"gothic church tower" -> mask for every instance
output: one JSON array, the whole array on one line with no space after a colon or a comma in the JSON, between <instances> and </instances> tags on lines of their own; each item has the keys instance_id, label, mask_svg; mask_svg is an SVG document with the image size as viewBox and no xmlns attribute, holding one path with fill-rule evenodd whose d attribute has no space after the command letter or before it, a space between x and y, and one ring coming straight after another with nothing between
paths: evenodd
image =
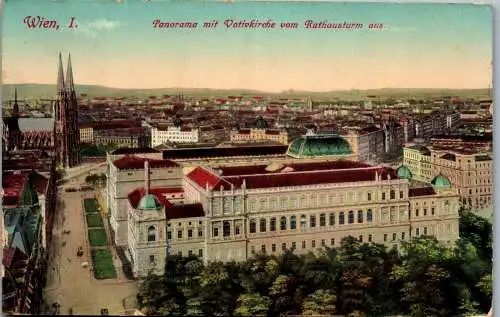
<instances>
[{"instance_id":1,"label":"gothic church tower","mask_svg":"<svg viewBox=\"0 0 500 317\"><path fill-rule=\"evenodd\" d=\"M59 53L59 58L56 101L54 107L54 114L55 132L54 130L55 148L58 165L65 168L71 168L79 165L81 160L80 151L80 135L78 125L78 109L71 62L71 57L69 54L65 79L64 74L61 53Z\"/></svg>"}]
</instances>

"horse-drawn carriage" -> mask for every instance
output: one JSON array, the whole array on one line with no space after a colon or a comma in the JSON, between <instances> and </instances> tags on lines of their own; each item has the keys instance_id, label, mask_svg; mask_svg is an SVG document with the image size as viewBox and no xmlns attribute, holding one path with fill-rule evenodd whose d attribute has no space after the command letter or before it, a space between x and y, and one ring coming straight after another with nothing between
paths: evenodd
<instances>
[{"instance_id":1,"label":"horse-drawn carriage","mask_svg":"<svg viewBox=\"0 0 500 317\"><path fill-rule=\"evenodd\" d=\"M77 251L77 256L79 257L83 256L84 250L83 252L83 247L80 246Z\"/></svg>"}]
</instances>

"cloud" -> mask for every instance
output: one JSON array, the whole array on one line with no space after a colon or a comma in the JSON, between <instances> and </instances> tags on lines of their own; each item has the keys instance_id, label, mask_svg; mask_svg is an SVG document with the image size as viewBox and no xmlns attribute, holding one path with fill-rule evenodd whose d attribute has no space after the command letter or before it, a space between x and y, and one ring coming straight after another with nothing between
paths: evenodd
<instances>
[{"instance_id":1,"label":"cloud","mask_svg":"<svg viewBox=\"0 0 500 317\"><path fill-rule=\"evenodd\" d=\"M95 38L99 32L108 31L115 29L123 25L120 21L116 21L103 19L99 19L86 23L80 23L76 29L74 29L75 33L81 34L93 38Z\"/></svg>"},{"instance_id":2,"label":"cloud","mask_svg":"<svg viewBox=\"0 0 500 317\"><path fill-rule=\"evenodd\" d=\"M89 28L97 30L109 30L114 29L121 26L123 24L121 23L122 22L103 19L98 19L100 20L95 20L91 22L88 24Z\"/></svg>"}]
</instances>

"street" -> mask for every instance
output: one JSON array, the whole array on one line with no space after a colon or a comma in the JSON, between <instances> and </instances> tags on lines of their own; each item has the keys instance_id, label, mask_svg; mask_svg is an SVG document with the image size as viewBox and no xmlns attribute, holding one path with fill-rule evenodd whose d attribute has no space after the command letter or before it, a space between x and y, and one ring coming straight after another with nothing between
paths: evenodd
<instances>
[{"instance_id":1,"label":"street","mask_svg":"<svg viewBox=\"0 0 500 317\"><path fill-rule=\"evenodd\" d=\"M119 259L115 255L115 265L118 275L118 279L96 280L91 272L92 262L89 245L87 240L86 229L82 200L86 195L91 198L94 192L66 192L61 188L59 192L58 215L55 220L52 244L50 250L47 283L44 296L46 304L50 305L57 302L60 306L59 314L68 314L71 308L74 315L99 315L102 308L107 308L110 315L125 315L124 300L133 302L136 294L136 282L128 280L124 277ZM81 246L85 252L82 257L77 257L77 249ZM84 268L81 263L88 262L88 266ZM116 254L113 249L111 253Z\"/></svg>"}]
</instances>

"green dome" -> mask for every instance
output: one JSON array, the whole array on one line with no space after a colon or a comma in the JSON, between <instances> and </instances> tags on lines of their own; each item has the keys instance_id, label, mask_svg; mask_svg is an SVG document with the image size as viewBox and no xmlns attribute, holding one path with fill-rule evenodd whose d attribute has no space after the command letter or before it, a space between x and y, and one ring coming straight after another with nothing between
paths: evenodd
<instances>
[{"instance_id":1,"label":"green dome","mask_svg":"<svg viewBox=\"0 0 500 317\"><path fill-rule=\"evenodd\" d=\"M158 210L162 208L162 204L158 201L157 197L151 194L146 194L140 201L138 207L138 209L143 210Z\"/></svg>"},{"instance_id":2,"label":"green dome","mask_svg":"<svg viewBox=\"0 0 500 317\"><path fill-rule=\"evenodd\" d=\"M445 176L440 174L441 175L436 176L431 182L432 185L437 187L450 188L452 187L452 185L449 179Z\"/></svg>"},{"instance_id":3,"label":"green dome","mask_svg":"<svg viewBox=\"0 0 500 317\"><path fill-rule=\"evenodd\" d=\"M348 155L353 153L350 144L343 138L335 134L329 134L327 135L323 135L303 136L293 141L288 148L287 155L298 158L301 157L328 156L343 155Z\"/></svg>"},{"instance_id":4,"label":"green dome","mask_svg":"<svg viewBox=\"0 0 500 317\"><path fill-rule=\"evenodd\" d=\"M410 170L407 166L403 165L397 169L397 172L398 178L403 179L412 179L413 176Z\"/></svg>"}]
</instances>

